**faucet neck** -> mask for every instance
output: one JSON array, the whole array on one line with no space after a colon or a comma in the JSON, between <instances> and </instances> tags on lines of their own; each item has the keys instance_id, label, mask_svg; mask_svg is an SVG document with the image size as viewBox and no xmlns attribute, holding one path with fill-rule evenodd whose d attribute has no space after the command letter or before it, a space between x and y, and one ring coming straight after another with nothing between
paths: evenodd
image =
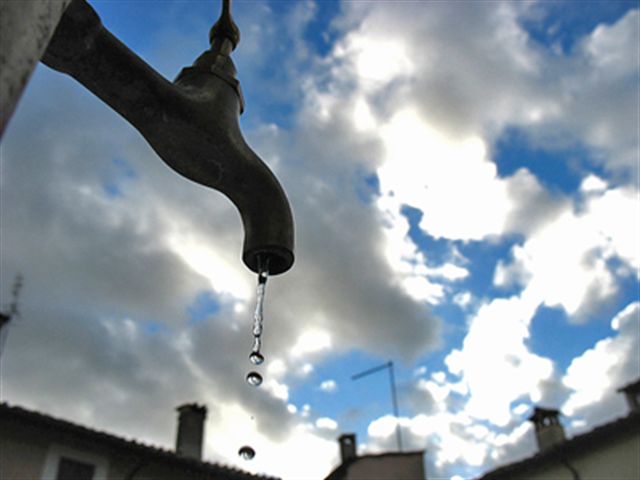
<instances>
[{"instance_id":1,"label":"faucet neck","mask_svg":"<svg viewBox=\"0 0 640 480\"><path fill-rule=\"evenodd\" d=\"M237 72L231 57L220 52L216 52L212 49L204 52L199 56L191 67L186 67L182 69L174 81L175 84L184 87L190 85L199 88L204 84L208 84L208 82L202 79L212 75L218 78L224 82L234 90L237 98L239 109L239 114L243 114L245 104L243 95L239 80L237 78Z\"/></svg>"}]
</instances>

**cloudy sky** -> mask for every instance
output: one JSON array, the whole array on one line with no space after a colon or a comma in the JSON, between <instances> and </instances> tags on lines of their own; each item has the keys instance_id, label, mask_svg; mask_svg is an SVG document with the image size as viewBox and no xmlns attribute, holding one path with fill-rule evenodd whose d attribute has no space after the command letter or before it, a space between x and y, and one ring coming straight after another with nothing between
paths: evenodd
<instances>
[{"instance_id":1,"label":"cloudy sky","mask_svg":"<svg viewBox=\"0 0 640 480\"><path fill-rule=\"evenodd\" d=\"M243 232L238 213L224 196L180 177L163 164L133 128L74 81L40 64L1 143L1 302L6 310L16 274L24 276L19 318L12 323L2 351L1 400L170 449L175 435L175 407L189 401L208 405L205 459L289 479L321 479L339 463L336 439L341 432L356 432L361 454L396 449L388 374L384 371L353 382L351 375L391 360L395 365L404 448L424 450L429 478L467 478L535 452L534 434L526 419L535 404L560 409L569 436L626 414L626 405L614 389L640 377L639 31L638 2L292 1L254 0L234 3L234 16L243 36L234 56L247 103L241 126L248 141L274 171L289 196L296 221L296 264L290 272L270 280L267 291L262 387L246 385L256 278L240 261ZM109 30L170 80L207 47L208 30L219 12L219 1L90 1ZM247 443L258 452L252 461L240 460L236 451Z\"/></svg>"}]
</instances>

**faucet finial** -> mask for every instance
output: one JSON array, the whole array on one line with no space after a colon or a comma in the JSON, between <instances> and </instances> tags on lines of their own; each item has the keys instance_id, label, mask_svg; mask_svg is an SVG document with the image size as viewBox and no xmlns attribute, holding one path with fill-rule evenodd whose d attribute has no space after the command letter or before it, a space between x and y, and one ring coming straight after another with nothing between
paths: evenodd
<instances>
[{"instance_id":1,"label":"faucet finial","mask_svg":"<svg viewBox=\"0 0 640 480\"><path fill-rule=\"evenodd\" d=\"M213 50L217 39L222 48L223 45L225 40L230 41L232 45L228 53L234 50L240 41L240 32L231 15L231 0L223 0L221 14L218 20L212 27L209 33L209 39Z\"/></svg>"}]
</instances>

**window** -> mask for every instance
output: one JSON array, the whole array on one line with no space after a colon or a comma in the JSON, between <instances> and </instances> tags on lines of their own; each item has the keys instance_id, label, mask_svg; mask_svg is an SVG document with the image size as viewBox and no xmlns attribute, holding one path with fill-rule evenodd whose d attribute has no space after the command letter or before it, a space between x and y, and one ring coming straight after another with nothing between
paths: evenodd
<instances>
[{"instance_id":1,"label":"window","mask_svg":"<svg viewBox=\"0 0 640 480\"><path fill-rule=\"evenodd\" d=\"M108 480L108 472L109 466L108 457L95 450L82 450L58 444L52 444L49 448L41 476L38 480Z\"/></svg>"},{"instance_id":2,"label":"window","mask_svg":"<svg viewBox=\"0 0 640 480\"><path fill-rule=\"evenodd\" d=\"M59 462L56 476L56 480L93 480L96 467L89 463L82 462L64 457L61 457Z\"/></svg>"}]
</instances>

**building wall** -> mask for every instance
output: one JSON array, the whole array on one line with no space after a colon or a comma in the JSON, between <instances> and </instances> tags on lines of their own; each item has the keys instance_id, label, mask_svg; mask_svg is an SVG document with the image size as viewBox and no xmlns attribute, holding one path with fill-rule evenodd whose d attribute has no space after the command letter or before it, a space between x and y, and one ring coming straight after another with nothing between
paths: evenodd
<instances>
[{"instance_id":1,"label":"building wall","mask_svg":"<svg viewBox=\"0 0 640 480\"><path fill-rule=\"evenodd\" d=\"M27 428L16 428L12 423L2 422L0 426L2 433L0 437L0 479L5 480L9 480L40 479L47 454L49 443L47 439L42 438L38 433Z\"/></svg>"},{"instance_id":2,"label":"building wall","mask_svg":"<svg viewBox=\"0 0 640 480\"><path fill-rule=\"evenodd\" d=\"M0 480L55 480L59 458L63 456L71 459L95 465L94 480L172 480L188 478L190 480L224 480L223 476L215 476L193 472L183 466L154 455L140 455L133 450L124 448L116 448L98 443L87 442L69 433L27 426L11 421L1 420L0 425ZM130 477L135 470L135 475Z\"/></svg>"},{"instance_id":3,"label":"building wall","mask_svg":"<svg viewBox=\"0 0 640 480\"><path fill-rule=\"evenodd\" d=\"M349 466L345 479L348 480L424 480L425 476L422 453L417 453L412 455L408 454L402 455L385 455L366 457L361 457Z\"/></svg>"},{"instance_id":4,"label":"building wall","mask_svg":"<svg viewBox=\"0 0 640 480\"><path fill-rule=\"evenodd\" d=\"M567 459L569 463L578 473L581 480L637 480L640 476L640 433L632 435L625 435L612 440L608 443L589 448L579 454L574 454ZM509 474L509 478L515 480L573 480L573 473L558 461L552 463L550 462L531 470L518 474Z\"/></svg>"},{"instance_id":5,"label":"building wall","mask_svg":"<svg viewBox=\"0 0 640 480\"><path fill-rule=\"evenodd\" d=\"M581 477L585 480L593 480L605 478L612 479L629 479L631 480L640 478L640 431L634 435L621 438L620 441L605 446L594 452L590 455L576 460L576 468L578 472L582 472Z\"/></svg>"}]
</instances>

